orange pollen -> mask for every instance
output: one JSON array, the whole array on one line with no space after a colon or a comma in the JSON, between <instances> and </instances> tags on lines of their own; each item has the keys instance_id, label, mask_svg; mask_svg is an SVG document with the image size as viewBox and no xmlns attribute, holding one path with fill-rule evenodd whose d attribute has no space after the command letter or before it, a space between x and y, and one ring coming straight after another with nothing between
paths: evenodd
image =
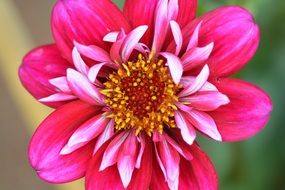
<instances>
[{"instance_id":1,"label":"orange pollen","mask_svg":"<svg viewBox=\"0 0 285 190\"><path fill-rule=\"evenodd\" d=\"M162 133L164 127L175 127L174 116L174 111L177 109L175 103L178 99L175 94L182 87L174 83L167 68L162 60L154 60L151 55L147 59L139 53L137 60L122 65L122 68L115 73L109 75L109 80L104 83L105 88L100 92L106 96L106 104L110 107L113 112L108 115L115 120L115 128L119 130L135 128L137 135L141 131L145 131L150 137L155 130Z\"/></svg>"}]
</instances>

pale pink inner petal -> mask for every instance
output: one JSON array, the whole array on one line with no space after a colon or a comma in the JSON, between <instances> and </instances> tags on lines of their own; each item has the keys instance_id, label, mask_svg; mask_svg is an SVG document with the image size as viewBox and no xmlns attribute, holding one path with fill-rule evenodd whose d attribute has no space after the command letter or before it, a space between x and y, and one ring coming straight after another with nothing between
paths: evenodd
<instances>
[{"instance_id":1,"label":"pale pink inner petal","mask_svg":"<svg viewBox=\"0 0 285 190\"><path fill-rule=\"evenodd\" d=\"M183 76L181 79L181 83L183 86L184 87L191 86L194 82L196 78L197 77L189 76ZM219 90L215 87L216 86L212 84L208 82L207 82L198 90L201 91L217 91Z\"/></svg>"},{"instance_id":2,"label":"pale pink inner petal","mask_svg":"<svg viewBox=\"0 0 285 190\"><path fill-rule=\"evenodd\" d=\"M77 97L71 94L59 93L55 93L57 94L53 94L47 97L39 99L38 101L43 102L51 102L66 101L77 99Z\"/></svg>"},{"instance_id":3,"label":"pale pink inner petal","mask_svg":"<svg viewBox=\"0 0 285 190\"><path fill-rule=\"evenodd\" d=\"M166 140L163 141L156 144L160 158L165 169L166 174L167 178L167 182L170 189L173 189L178 190L179 173L179 169L180 157L177 151L171 146L170 146Z\"/></svg>"},{"instance_id":4,"label":"pale pink inner petal","mask_svg":"<svg viewBox=\"0 0 285 190\"><path fill-rule=\"evenodd\" d=\"M161 55L167 59L167 64L169 68L170 72L170 73L175 84L179 84L180 81L183 73L183 67L179 58L173 54L166 52L161 53Z\"/></svg>"},{"instance_id":5,"label":"pale pink inner petal","mask_svg":"<svg viewBox=\"0 0 285 190\"><path fill-rule=\"evenodd\" d=\"M177 22L172 20L171 22L170 20L170 25L171 29L176 45L175 55L178 55L180 52L183 42L183 38L182 33L180 27Z\"/></svg>"},{"instance_id":6,"label":"pale pink inner petal","mask_svg":"<svg viewBox=\"0 0 285 190\"><path fill-rule=\"evenodd\" d=\"M199 32L202 22L202 20L196 27L191 37L190 36L190 40L187 47L186 52L193 48L198 46Z\"/></svg>"},{"instance_id":7,"label":"pale pink inner petal","mask_svg":"<svg viewBox=\"0 0 285 190\"><path fill-rule=\"evenodd\" d=\"M95 82L97 78L97 76L100 70L106 63L98 63L100 64L96 64L91 67L88 73L88 78L92 83L96 83Z\"/></svg>"},{"instance_id":8,"label":"pale pink inner petal","mask_svg":"<svg viewBox=\"0 0 285 190\"><path fill-rule=\"evenodd\" d=\"M122 61L125 62L127 62L129 58L129 57L136 46L147 30L148 28L148 26L144 25L140 26L139 26L133 30L128 34L124 40L123 44L122 42L121 53Z\"/></svg>"},{"instance_id":9,"label":"pale pink inner petal","mask_svg":"<svg viewBox=\"0 0 285 190\"><path fill-rule=\"evenodd\" d=\"M185 103L186 104L191 104L191 108L192 107L201 111L212 111L223 105L225 105L229 103L230 102L229 98L225 95L217 91L205 91L203 92L199 92L193 95L191 95L187 97L180 98L180 101Z\"/></svg>"},{"instance_id":10,"label":"pale pink inner petal","mask_svg":"<svg viewBox=\"0 0 285 190\"><path fill-rule=\"evenodd\" d=\"M129 184L131 180L132 175L135 168L136 158L137 160L137 155L138 143L137 138L134 133L131 133L127 138L123 144L120 151L117 166L118 166L118 170L124 187L126 188Z\"/></svg>"},{"instance_id":11,"label":"pale pink inner petal","mask_svg":"<svg viewBox=\"0 0 285 190\"><path fill-rule=\"evenodd\" d=\"M88 67L83 60L78 51L77 47L74 47L72 53L73 62L75 66L76 69L81 73L85 75L87 75L89 69Z\"/></svg>"},{"instance_id":12,"label":"pale pink inner petal","mask_svg":"<svg viewBox=\"0 0 285 190\"><path fill-rule=\"evenodd\" d=\"M93 45L87 46L80 44L76 42L74 42L75 45L78 50L79 53L93 60L100 62L111 62L111 60L109 54L103 49L97 46Z\"/></svg>"},{"instance_id":13,"label":"pale pink inner petal","mask_svg":"<svg viewBox=\"0 0 285 190\"><path fill-rule=\"evenodd\" d=\"M96 142L93 154L94 155L101 146L114 135L114 119L112 119L112 121L111 119L102 133L101 133Z\"/></svg>"},{"instance_id":14,"label":"pale pink inner petal","mask_svg":"<svg viewBox=\"0 0 285 190\"><path fill-rule=\"evenodd\" d=\"M181 155L187 160L189 160L193 159L193 157L191 153L191 152L184 148L183 150L181 146L181 145L177 143L174 139L171 138L167 135L165 135L165 138L168 143Z\"/></svg>"},{"instance_id":15,"label":"pale pink inner petal","mask_svg":"<svg viewBox=\"0 0 285 190\"><path fill-rule=\"evenodd\" d=\"M121 147L126 138L128 137L129 133L124 131L117 135L111 142L106 149L103 156L101 164L99 170L101 171L110 166L116 163L118 158L119 153L121 149Z\"/></svg>"},{"instance_id":16,"label":"pale pink inner petal","mask_svg":"<svg viewBox=\"0 0 285 190\"><path fill-rule=\"evenodd\" d=\"M185 112L187 118L198 130L212 138L218 141L221 141L222 139L222 138L218 130L214 120L211 116L204 112L192 109L193 110L189 112Z\"/></svg>"},{"instance_id":17,"label":"pale pink inner petal","mask_svg":"<svg viewBox=\"0 0 285 190\"><path fill-rule=\"evenodd\" d=\"M184 70L190 70L199 66L205 62L209 57L213 49L214 45L214 43L210 43L204 47L197 47L192 49L184 54L182 58L182 62Z\"/></svg>"},{"instance_id":18,"label":"pale pink inner petal","mask_svg":"<svg viewBox=\"0 0 285 190\"><path fill-rule=\"evenodd\" d=\"M169 0L168 5L168 19L171 20L176 20L176 17L177 19L179 9L178 0Z\"/></svg>"},{"instance_id":19,"label":"pale pink inner petal","mask_svg":"<svg viewBox=\"0 0 285 190\"><path fill-rule=\"evenodd\" d=\"M180 97L182 97L187 96L196 92L201 89L202 86L206 83L209 76L210 72L208 65L205 65L202 70L196 78L193 84L190 85L185 87L178 95Z\"/></svg>"},{"instance_id":20,"label":"pale pink inner petal","mask_svg":"<svg viewBox=\"0 0 285 190\"><path fill-rule=\"evenodd\" d=\"M61 154L63 155L68 154L87 144L88 142L98 136L104 129L109 121L106 117L100 114L94 117L86 122L76 130L70 138L68 142L65 147L61 150Z\"/></svg>"},{"instance_id":21,"label":"pale pink inner petal","mask_svg":"<svg viewBox=\"0 0 285 190\"><path fill-rule=\"evenodd\" d=\"M57 88L62 92L69 94L71 93L71 91L68 85L67 79L64 75L63 77L59 77L55 78L49 80L50 83Z\"/></svg>"},{"instance_id":22,"label":"pale pink inner petal","mask_svg":"<svg viewBox=\"0 0 285 190\"><path fill-rule=\"evenodd\" d=\"M84 101L85 101L91 104L100 105L105 105L104 100L101 94L97 88L89 81L87 77L78 72L73 69L68 69L67 72L67 77L68 83L73 93L78 97Z\"/></svg>"},{"instance_id":23,"label":"pale pink inner petal","mask_svg":"<svg viewBox=\"0 0 285 190\"><path fill-rule=\"evenodd\" d=\"M110 42L115 42L117 40L119 33L120 32L111 32L107 34L106 34L103 39L103 41Z\"/></svg>"},{"instance_id":24,"label":"pale pink inner petal","mask_svg":"<svg viewBox=\"0 0 285 190\"><path fill-rule=\"evenodd\" d=\"M194 128L193 127L184 117L181 112L177 111L175 113L175 121L177 125L177 126L181 131L182 139L183 137L184 141L190 145L193 143L196 137L196 133Z\"/></svg>"},{"instance_id":25,"label":"pale pink inner petal","mask_svg":"<svg viewBox=\"0 0 285 190\"><path fill-rule=\"evenodd\" d=\"M138 140L140 144L140 148L139 153L137 158L135 167L138 169L139 169L141 164L142 156L144 152L145 146L146 146L145 139L144 135L140 134L138 137Z\"/></svg>"},{"instance_id":26,"label":"pale pink inner petal","mask_svg":"<svg viewBox=\"0 0 285 190\"><path fill-rule=\"evenodd\" d=\"M167 32L169 27L168 12L168 0L159 0L155 14L155 25L153 42L152 47L152 52L160 52L161 49L163 45Z\"/></svg>"}]
</instances>

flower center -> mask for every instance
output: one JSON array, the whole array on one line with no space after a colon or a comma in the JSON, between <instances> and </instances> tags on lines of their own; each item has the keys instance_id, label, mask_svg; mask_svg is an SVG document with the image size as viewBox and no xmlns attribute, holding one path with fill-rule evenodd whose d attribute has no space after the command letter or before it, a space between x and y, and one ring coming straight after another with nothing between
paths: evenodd
<instances>
[{"instance_id":1,"label":"flower center","mask_svg":"<svg viewBox=\"0 0 285 190\"><path fill-rule=\"evenodd\" d=\"M174 116L174 111L177 109L174 103L178 100L175 94L179 90L180 86L175 84L172 79L167 68L162 60L154 60L151 56L147 58L139 54L137 60L121 65L124 67L116 72L118 73L109 74L109 80L104 83L105 89L100 92L106 96L106 103L111 108L111 112L109 116L115 120L115 128L119 130L132 128L136 128L136 134L143 130L150 136L155 131L162 133L165 126L170 127L175 127Z\"/></svg>"}]
</instances>

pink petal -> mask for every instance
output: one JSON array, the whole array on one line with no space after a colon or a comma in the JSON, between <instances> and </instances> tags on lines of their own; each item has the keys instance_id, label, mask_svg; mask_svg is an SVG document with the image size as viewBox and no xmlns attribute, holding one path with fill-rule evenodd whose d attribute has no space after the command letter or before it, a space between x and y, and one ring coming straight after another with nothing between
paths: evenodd
<instances>
[{"instance_id":1,"label":"pink petal","mask_svg":"<svg viewBox=\"0 0 285 190\"><path fill-rule=\"evenodd\" d=\"M46 102L48 103L57 102L66 101L64 102L71 100L77 99L77 97L73 95L69 94L61 93L57 93L52 95L51 95L47 97L39 99L38 101L41 102Z\"/></svg>"},{"instance_id":2,"label":"pink petal","mask_svg":"<svg viewBox=\"0 0 285 190\"><path fill-rule=\"evenodd\" d=\"M100 167L100 171L102 171L106 169L107 167L111 166L117 162L118 156L120 150L122 145L127 137L128 137L129 133L127 132L122 132L116 136L111 142L106 149L104 153Z\"/></svg>"},{"instance_id":3,"label":"pink petal","mask_svg":"<svg viewBox=\"0 0 285 190\"><path fill-rule=\"evenodd\" d=\"M95 45L103 48L107 48L107 44L102 41L103 37L110 31L119 31L122 27L125 31L129 31L129 26L128 22L122 14L118 7L108 0L92 1L94 0L58 0L53 10L52 17L52 32L58 46L66 59L71 60L71 51L73 47L73 41L76 41L82 44L86 44Z\"/></svg>"},{"instance_id":4,"label":"pink petal","mask_svg":"<svg viewBox=\"0 0 285 190\"><path fill-rule=\"evenodd\" d=\"M33 95L36 99L40 99L51 95L58 92L57 88L49 82L49 80L58 77L65 76L66 70L68 67L72 67L72 65L64 59L61 56L59 51L55 45L47 45L35 49L30 52L25 56L19 69L18 74L23 86ZM55 108L63 104L65 102L57 102L53 103L44 103L47 105Z\"/></svg>"},{"instance_id":5,"label":"pink petal","mask_svg":"<svg viewBox=\"0 0 285 190\"><path fill-rule=\"evenodd\" d=\"M127 62L132 52L142 37L146 31L148 27L149 26L144 25L143 26L139 26L131 31L126 37L123 42L121 48L121 54L122 60L123 62Z\"/></svg>"},{"instance_id":6,"label":"pink petal","mask_svg":"<svg viewBox=\"0 0 285 190\"><path fill-rule=\"evenodd\" d=\"M62 92L67 93L71 93L71 91L68 85L67 79L64 75L63 77L59 77L55 78L49 80L50 83Z\"/></svg>"},{"instance_id":7,"label":"pink petal","mask_svg":"<svg viewBox=\"0 0 285 190\"><path fill-rule=\"evenodd\" d=\"M138 26L145 25L149 26L149 28L142 39L142 42L149 46L151 45L151 41L153 36L154 26L154 14L157 4L158 0L135 0L137 1L131 0L126 0L124 4L123 12L124 14L130 21L132 28L134 28Z\"/></svg>"},{"instance_id":8,"label":"pink petal","mask_svg":"<svg viewBox=\"0 0 285 190\"><path fill-rule=\"evenodd\" d=\"M185 115L187 118L198 130L212 138L218 141L221 141L222 139L221 134L220 134L213 118L209 115L207 113L192 109L192 110L186 113L185 111Z\"/></svg>"},{"instance_id":9,"label":"pink petal","mask_svg":"<svg viewBox=\"0 0 285 190\"><path fill-rule=\"evenodd\" d=\"M92 154L95 154L100 147L114 135L114 120L112 120L114 119L110 120L105 129L98 138L96 142L96 144L94 149L94 153Z\"/></svg>"},{"instance_id":10,"label":"pink petal","mask_svg":"<svg viewBox=\"0 0 285 190\"><path fill-rule=\"evenodd\" d=\"M106 63L99 63L101 64L96 64L91 67L88 73L88 79L93 83L95 83L98 74L101 69Z\"/></svg>"},{"instance_id":11,"label":"pink petal","mask_svg":"<svg viewBox=\"0 0 285 190\"><path fill-rule=\"evenodd\" d=\"M85 76L78 72L72 69L68 69L67 72L67 79L70 87L75 95L81 99L91 104L98 105L104 105L104 101L102 98L102 96L97 88L91 83L89 81L86 76Z\"/></svg>"},{"instance_id":12,"label":"pink petal","mask_svg":"<svg viewBox=\"0 0 285 190\"><path fill-rule=\"evenodd\" d=\"M192 160L188 161L182 158L180 164L181 172L180 170L179 185L179 189L184 190L189 189L214 190L218 190L218 178L213 165L207 155L194 143L190 148L192 153L194 157Z\"/></svg>"},{"instance_id":13,"label":"pink petal","mask_svg":"<svg viewBox=\"0 0 285 190\"><path fill-rule=\"evenodd\" d=\"M87 75L89 69L88 67L83 60L76 47L74 47L72 53L72 59L75 66L76 70L85 75Z\"/></svg>"},{"instance_id":14,"label":"pink petal","mask_svg":"<svg viewBox=\"0 0 285 190\"><path fill-rule=\"evenodd\" d=\"M138 140L140 144L140 148L136 162L135 168L136 167L138 169L140 168L143 154L145 149L146 143L145 136L141 134L140 134L138 138Z\"/></svg>"},{"instance_id":15,"label":"pink petal","mask_svg":"<svg viewBox=\"0 0 285 190\"><path fill-rule=\"evenodd\" d=\"M152 174L152 146L150 142L150 139L146 139L145 143L146 143L147 148L146 148L142 157L142 163L140 169L135 169L133 173L131 181L127 188L124 188L120 178L120 176L116 165L111 166L101 171L100 168L102 158L107 146L110 146L110 141L104 144L96 153L89 164L89 167L86 176L86 187L85 185L86 190L94 190L103 189L110 190L108 189L117 190L125 190L123 189L132 190L134 189L139 190L144 190L148 189L150 182ZM105 180L108 179L108 182Z\"/></svg>"},{"instance_id":16,"label":"pink petal","mask_svg":"<svg viewBox=\"0 0 285 190\"><path fill-rule=\"evenodd\" d=\"M130 190L136 189L137 190L145 190L149 188L150 183L152 176L152 159L153 157L152 152L152 148L151 139L148 137L142 139L141 144L143 140L146 148L144 149L143 154L141 160L141 165L138 170L137 166L135 170L133 173L132 178L132 179L127 189Z\"/></svg>"},{"instance_id":17,"label":"pink petal","mask_svg":"<svg viewBox=\"0 0 285 190\"><path fill-rule=\"evenodd\" d=\"M216 123L224 141L238 141L246 139L252 136L261 131L268 121L270 117L270 115L272 108L272 103L270 97L262 90L258 87L254 85L247 82L235 79L219 79L214 83L221 92L229 97L230 103L226 105L219 108L210 114L215 120Z\"/></svg>"},{"instance_id":18,"label":"pink petal","mask_svg":"<svg viewBox=\"0 0 285 190\"><path fill-rule=\"evenodd\" d=\"M72 135L63 149L61 150L60 154L63 155L69 154L82 147L88 143L93 139L95 138L103 131L107 124L109 120L104 116L101 114L100 114L96 116L87 121L78 128Z\"/></svg>"},{"instance_id":19,"label":"pink petal","mask_svg":"<svg viewBox=\"0 0 285 190\"><path fill-rule=\"evenodd\" d=\"M195 28L192 35L191 35L186 51L187 52L191 49L197 47L198 45L199 36L199 32L202 22L200 22Z\"/></svg>"},{"instance_id":20,"label":"pink petal","mask_svg":"<svg viewBox=\"0 0 285 190\"><path fill-rule=\"evenodd\" d=\"M178 95L180 97L182 97L190 95L200 90L204 84L205 84L208 79L210 71L209 72L209 68L206 64L196 78L194 82L190 85L185 87Z\"/></svg>"},{"instance_id":21,"label":"pink petal","mask_svg":"<svg viewBox=\"0 0 285 190\"><path fill-rule=\"evenodd\" d=\"M159 154L159 156L164 167L166 176L165 175L169 188L172 189L178 189L179 169L180 156L179 155L175 149L166 142L168 141L163 141L155 144Z\"/></svg>"},{"instance_id":22,"label":"pink petal","mask_svg":"<svg viewBox=\"0 0 285 190\"><path fill-rule=\"evenodd\" d=\"M193 143L196 137L196 133L194 128L193 127L184 117L181 112L177 111L175 113L175 120L177 127L181 130L181 134L183 138L183 140L189 144L190 146Z\"/></svg>"},{"instance_id":23,"label":"pink petal","mask_svg":"<svg viewBox=\"0 0 285 190\"><path fill-rule=\"evenodd\" d=\"M103 49L95 45L92 45L86 46L76 42L74 43L76 47L80 53L81 54L93 60L100 62L111 62L111 60L109 54Z\"/></svg>"},{"instance_id":24,"label":"pink petal","mask_svg":"<svg viewBox=\"0 0 285 190\"><path fill-rule=\"evenodd\" d=\"M214 43L210 43L204 47L198 47L190 50L183 55L182 60L183 67L185 71L187 71L197 67L204 63L209 57L212 52L214 45Z\"/></svg>"},{"instance_id":25,"label":"pink petal","mask_svg":"<svg viewBox=\"0 0 285 190\"><path fill-rule=\"evenodd\" d=\"M183 40L182 33L180 27L177 22L173 21L170 21L170 25L171 29L174 39L175 43L176 43L176 47L175 54L176 55L178 56L182 47Z\"/></svg>"},{"instance_id":26,"label":"pink petal","mask_svg":"<svg viewBox=\"0 0 285 190\"><path fill-rule=\"evenodd\" d=\"M130 133L128 137L127 137L120 150L120 151L117 164L119 173L124 187L126 188L129 184L131 180L133 172L135 168L135 165L137 157L138 142L135 134L134 133Z\"/></svg>"},{"instance_id":27,"label":"pink petal","mask_svg":"<svg viewBox=\"0 0 285 190\"><path fill-rule=\"evenodd\" d=\"M183 67L179 58L176 56L172 54L167 52L164 52L160 54L167 59L167 64L169 68L170 72L171 75L174 82L174 83L179 84L180 81L182 76L183 71Z\"/></svg>"},{"instance_id":28,"label":"pink petal","mask_svg":"<svg viewBox=\"0 0 285 190\"><path fill-rule=\"evenodd\" d=\"M183 35L186 39L189 38L196 26L202 21L203 21L199 34L199 47L204 46L212 42L215 44L213 51L207 62L209 65L211 73L214 77L228 76L234 73L243 67L254 55L259 43L259 31L258 27L254 22L252 15L246 10L237 6L228 6L216 9L193 21L186 26L183 31Z\"/></svg>"},{"instance_id":29,"label":"pink petal","mask_svg":"<svg viewBox=\"0 0 285 190\"><path fill-rule=\"evenodd\" d=\"M32 137L29 147L29 155L30 163L37 172L40 177L49 182L58 183L69 182L84 176L89 159L91 158L94 144L92 143L66 156L60 155L60 151L74 131L83 123L99 111L96 107L84 103L80 101L74 101L61 107L48 116L40 125Z\"/></svg>"},{"instance_id":30,"label":"pink petal","mask_svg":"<svg viewBox=\"0 0 285 190\"><path fill-rule=\"evenodd\" d=\"M181 79L181 84L182 84L184 88L188 86L192 86L195 81L196 77L190 76L183 76ZM218 91L218 89L212 84L208 82L207 82L198 90L201 91Z\"/></svg>"},{"instance_id":31,"label":"pink petal","mask_svg":"<svg viewBox=\"0 0 285 190\"><path fill-rule=\"evenodd\" d=\"M164 41L166 37L169 26L168 13L168 0L159 0L156 8L155 17L154 35L153 39L152 50L154 52L160 52L161 49L163 45Z\"/></svg>"},{"instance_id":32,"label":"pink petal","mask_svg":"<svg viewBox=\"0 0 285 190\"><path fill-rule=\"evenodd\" d=\"M168 16L169 21L170 20L174 20L176 19L178 14L179 8L178 1L180 0L168 0L168 14L167 12Z\"/></svg>"},{"instance_id":33,"label":"pink petal","mask_svg":"<svg viewBox=\"0 0 285 190\"><path fill-rule=\"evenodd\" d=\"M106 34L103 39L103 41L110 42L114 43L117 39L119 34L119 32L111 32L107 34Z\"/></svg>"},{"instance_id":34,"label":"pink petal","mask_svg":"<svg viewBox=\"0 0 285 190\"><path fill-rule=\"evenodd\" d=\"M124 31L122 29L121 33L120 31L117 38L117 42L116 40L111 47L110 51L110 55L111 59L118 63L122 63L122 61L120 51L125 38L126 38L126 35Z\"/></svg>"},{"instance_id":35,"label":"pink petal","mask_svg":"<svg viewBox=\"0 0 285 190\"><path fill-rule=\"evenodd\" d=\"M229 98L225 95L217 91L205 91L203 92L199 92L195 94L188 97L180 98L180 101L184 102L185 104L189 104L194 108L201 111L212 111L220 107L220 106L228 104L230 102Z\"/></svg>"},{"instance_id":36,"label":"pink petal","mask_svg":"<svg viewBox=\"0 0 285 190\"><path fill-rule=\"evenodd\" d=\"M168 184L166 183L164 175L161 169L160 165L155 157L153 157L152 168L153 166L151 182L149 188L151 190L158 190L156 189L163 190L169 190Z\"/></svg>"}]
</instances>

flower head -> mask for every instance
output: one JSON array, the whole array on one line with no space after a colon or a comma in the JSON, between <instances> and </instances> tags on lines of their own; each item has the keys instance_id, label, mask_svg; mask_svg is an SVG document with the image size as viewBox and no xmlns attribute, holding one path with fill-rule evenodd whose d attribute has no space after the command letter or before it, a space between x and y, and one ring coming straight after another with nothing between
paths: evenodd
<instances>
[{"instance_id":1,"label":"flower head","mask_svg":"<svg viewBox=\"0 0 285 190\"><path fill-rule=\"evenodd\" d=\"M217 189L218 185L215 170L208 158L195 143L196 133L198 131L213 139L220 141L236 141L248 138L260 131L268 120L272 105L269 97L258 87L240 80L227 78L247 63L255 53L259 40L259 30L249 12L239 7L232 6L219 8L195 19L196 0L127 0L122 13L110 0L59 0L55 5L52 16L52 29L56 44L43 46L31 51L24 59L19 71L20 79L29 92L41 102L56 109L41 124L32 138L29 149L30 162L41 178L54 183L68 182L86 176L86 190L108 189Z\"/></svg>"}]
</instances>

